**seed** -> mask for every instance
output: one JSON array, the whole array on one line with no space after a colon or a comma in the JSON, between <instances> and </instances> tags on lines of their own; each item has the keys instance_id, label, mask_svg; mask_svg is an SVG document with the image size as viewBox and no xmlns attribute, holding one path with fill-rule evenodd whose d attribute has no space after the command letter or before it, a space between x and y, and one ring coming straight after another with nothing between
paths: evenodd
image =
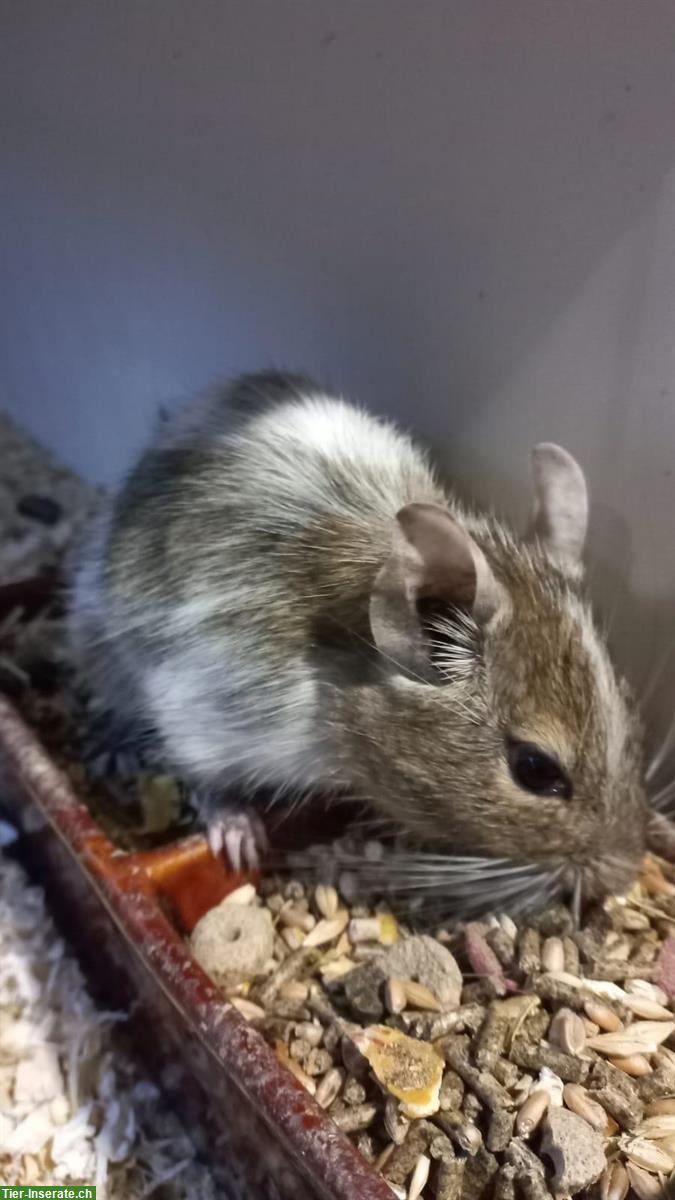
<instances>
[{"instance_id":1,"label":"seed","mask_svg":"<svg viewBox=\"0 0 675 1200\"><path fill-rule=\"evenodd\" d=\"M610 1009L599 1001L591 1000L584 1001L584 1010L589 1020L607 1032L617 1032L623 1028L622 1023L618 1016Z\"/></svg>"},{"instance_id":2,"label":"seed","mask_svg":"<svg viewBox=\"0 0 675 1200\"><path fill-rule=\"evenodd\" d=\"M314 1095L316 1091L316 1081L305 1072L298 1062L293 1059L290 1054L288 1048L284 1042L279 1039L274 1044L275 1052L278 1060L289 1069L294 1076L311 1095Z\"/></svg>"},{"instance_id":3,"label":"seed","mask_svg":"<svg viewBox=\"0 0 675 1200\"><path fill-rule=\"evenodd\" d=\"M516 1129L518 1134L523 1137L528 1137L538 1126L549 1106L550 1100L549 1093L541 1088L531 1093L519 1109L516 1119Z\"/></svg>"},{"instance_id":4,"label":"seed","mask_svg":"<svg viewBox=\"0 0 675 1200\"><path fill-rule=\"evenodd\" d=\"M600 1033L600 1027L585 1016L580 1019L582 1019L587 1038L593 1037Z\"/></svg>"},{"instance_id":5,"label":"seed","mask_svg":"<svg viewBox=\"0 0 675 1200\"><path fill-rule=\"evenodd\" d=\"M630 1186L627 1172L624 1166L616 1159L605 1170L600 1181L600 1200L624 1200Z\"/></svg>"},{"instance_id":6,"label":"seed","mask_svg":"<svg viewBox=\"0 0 675 1200\"><path fill-rule=\"evenodd\" d=\"M622 1144L622 1149L631 1162L649 1172L657 1173L671 1173L675 1165L675 1160L667 1153L661 1149L653 1142L640 1137L634 1137Z\"/></svg>"},{"instance_id":7,"label":"seed","mask_svg":"<svg viewBox=\"0 0 675 1200\"><path fill-rule=\"evenodd\" d=\"M321 1025L315 1022L305 1021L296 1023L294 1032L297 1037L307 1042L312 1047L317 1047L320 1043L323 1036L323 1029Z\"/></svg>"},{"instance_id":8,"label":"seed","mask_svg":"<svg viewBox=\"0 0 675 1200\"><path fill-rule=\"evenodd\" d=\"M635 995L628 994L623 1002L627 1008L639 1017L657 1021L661 1020L672 1021L673 1017L673 1013L666 1007L648 997L639 994Z\"/></svg>"},{"instance_id":9,"label":"seed","mask_svg":"<svg viewBox=\"0 0 675 1200\"><path fill-rule=\"evenodd\" d=\"M389 1160L395 1149L396 1148L394 1143L390 1142L381 1152L375 1160L373 1164L373 1168L376 1172L381 1173Z\"/></svg>"},{"instance_id":10,"label":"seed","mask_svg":"<svg viewBox=\"0 0 675 1200\"><path fill-rule=\"evenodd\" d=\"M236 888L225 897L225 903L230 904L248 905L252 903L256 896L256 890L253 884L247 883Z\"/></svg>"},{"instance_id":11,"label":"seed","mask_svg":"<svg viewBox=\"0 0 675 1200\"><path fill-rule=\"evenodd\" d=\"M637 1165L629 1162L625 1164L631 1187L640 1200L665 1200L665 1189L659 1180Z\"/></svg>"},{"instance_id":12,"label":"seed","mask_svg":"<svg viewBox=\"0 0 675 1200\"><path fill-rule=\"evenodd\" d=\"M573 1112L582 1118L598 1132L605 1132L607 1125L607 1113L597 1101L593 1100L585 1088L579 1084L567 1083L563 1090L563 1096L566 1106Z\"/></svg>"},{"instance_id":13,"label":"seed","mask_svg":"<svg viewBox=\"0 0 675 1200\"><path fill-rule=\"evenodd\" d=\"M622 1001L625 996L624 990L612 981L591 979L586 977L578 977L567 972L550 972L552 977L571 987L591 992L600 997L605 999Z\"/></svg>"},{"instance_id":14,"label":"seed","mask_svg":"<svg viewBox=\"0 0 675 1200\"><path fill-rule=\"evenodd\" d=\"M366 1089L363 1083L353 1076L351 1076L346 1079L343 1090L343 1095L345 1103L350 1106L362 1104L366 1098Z\"/></svg>"},{"instance_id":15,"label":"seed","mask_svg":"<svg viewBox=\"0 0 675 1200\"><path fill-rule=\"evenodd\" d=\"M616 1068L633 1077L641 1077L652 1073L652 1068L647 1058L641 1054L635 1054L625 1057L613 1057L609 1060Z\"/></svg>"},{"instance_id":16,"label":"seed","mask_svg":"<svg viewBox=\"0 0 675 1200\"><path fill-rule=\"evenodd\" d=\"M398 926L394 917L386 912L381 912L372 917L353 917L349 923L349 938L356 946L362 943L375 942L381 945L390 946L397 942L400 936Z\"/></svg>"},{"instance_id":17,"label":"seed","mask_svg":"<svg viewBox=\"0 0 675 1200\"><path fill-rule=\"evenodd\" d=\"M551 1043L569 1054L580 1055L586 1044L586 1031L580 1017L569 1008L560 1008L549 1025L548 1038Z\"/></svg>"},{"instance_id":18,"label":"seed","mask_svg":"<svg viewBox=\"0 0 675 1200\"><path fill-rule=\"evenodd\" d=\"M663 989L651 982L639 978L635 978L626 981L625 990L629 995L640 995L662 1005L666 1005L668 1001L668 997L666 993Z\"/></svg>"},{"instance_id":19,"label":"seed","mask_svg":"<svg viewBox=\"0 0 675 1200\"><path fill-rule=\"evenodd\" d=\"M500 914L498 920L502 929L510 938L514 942L516 941L518 934L518 928L512 918L507 914Z\"/></svg>"},{"instance_id":20,"label":"seed","mask_svg":"<svg viewBox=\"0 0 675 1200\"><path fill-rule=\"evenodd\" d=\"M240 1013L247 1021L259 1020L265 1017L265 1010L258 1005L242 997L232 997L230 1002Z\"/></svg>"},{"instance_id":21,"label":"seed","mask_svg":"<svg viewBox=\"0 0 675 1200\"><path fill-rule=\"evenodd\" d=\"M409 1185L407 1195L407 1200L418 1200L427 1182L429 1176L431 1161L427 1155L421 1154L417 1160Z\"/></svg>"},{"instance_id":22,"label":"seed","mask_svg":"<svg viewBox=\"0 0 675 1200\"><path fill-rule=\"evenodd\" d=\"M352 948L350 940L347 933L343 932L340 936L334 948L337 956L349 956Z\"/></svg>"},{"instance_id":23,"label":"seed","mask_svg":"<svg viewBox=\"0 0 675 1200\"><path fill-rule=\"evenodd\" d=\"M675 1134L675 1115L671 1114L660 1114L653 1116L647 1117L642 1123L638 1131L639 1136L654 1140L660 1140L671 1136Z\"/></svg>"},{"instance_id":24,"label":"seed","mask_svg":"<svg viewBox=\"0 0 675 1200\"><path fill-rule=\"evenodd\" d=\"M279 989L279 994L283 999L301 1004L307 999L309 992L309 986L306 982L299 980L290 980Z\"/></svg>"},{"instance_id":25,"label":"seed","mask_svg":"<svg viewBox=\"0 0 675 1200\"><path fill-rule=\"evenodd\" d=\"M375 1104L366 1103L337 1112L333 1110L332 1116L337 1125L346 1133L360 1132L371 1125L377 1114L377 1108Z\"/></svg>"},{"instance_id":26,"label":"seed","mask_svg":"<svg viewBox=\"0 0 675 1200\"><path fill-rule=\"evenodd\" d=\"M669 1071L675 1070L675 1052L662 1045L658 1049L655 1059L656 1065L663 1067Z\"/></svg>"},{"instance_id":27,"label":"seed","mask_svg":"<svg viewBox=\"0 0 675 1200\"><path fill-rule=\"evenodd\" d=\"M317 1101L322 1108L329 1108L338 1095L342 1086L344 1076L344 1072L339 1068L333 1067L326 1072L320 1081L317 1087L315 1096Z\"/></svg>"},{"instance_id":28,"label":"seed","mask_svg":"<svg viewBox=\"0 0 675 1200\"><path fill-rule=\"evenodd\" d=\"M665 1097L654 1100L645 1106L645 1116L650 1117L660 1115L670 1115L675 1114L675 1097Z\"/></svg>"},{"instance_id":29,"label":"seed","mask_svg":"<svg viewBox=\"0 0 675 1200\"><path fill-rule=\"evenodd\" d=\"M622 926L624 930L631 932L644 931L650 929L650 923L648 915L637 910L626 908L622 915Z\"/></svg>"},{"instance_id":30,"label":"seed","mask_svg":"<svg viewBox=\"0 0 675 1200\"><path fill-rule=\"evenodd\" d=\"M407 998L405 982L397 978L391 978L386 981L384 992L384 996L386 1007L390 1013L395 1014L402 1012L406 1008Z\"/></svg>"},{"instance_id":31,"label":"seed","mask_svg":"<svg viewBox=\"0 0 675 1200\"><path fill-rule=\"evenodd\" d=\"M328 963L321 967L321 978L326 982L332 982L341 978L353 970L356 964L351 958L343 957Z\"/></svg>"},{"instance_id":32,"label":"seed","mask_svg":"<svg viewBox=\"0 0 675 1200\"><path fill-rule=\"evenodd\" d=\"M378 917L372 917L368 918L354 918L349 922L348 931L351 942L356 946L362 942L377 941L380 930L380 923Z\"/></svg>"},{"instance_id":33,"label":"seed","mask_svg":"<svg viewBox=\"0 0 675 1200\"><path fill-rule=\"evenodd\" d=\"M609 934L603 948L605 960L609 962L626 962L629 956L632 947L630 939L618 933Z\"/></svg>"},{"instance_id":34,"label":"seed","mask_svg":"<svg viewBox=\"0 0 675 1200\"><path fill-rule=\"evenodd\" d=\"M305 936L297 927L286 927L281 932L281 937L288 947L292 950L297 950L304 942Z\"/></svg>"},{"instance_id":35,"label":"seed","mask_svg":"<svg viewBox=\"0 0 675 1200\"><path fill-rule=\"evenodd\" d=\"M565 966L565 959L563 943L559 937L549 937L544 941L541 952L541 960L543 969L548 972L556 972L563 971Z\"/></svg>"},{"instance_id":36,"label":"seed","mask_svg":"<svg viewBox=\"0 0 675 1200\"><path fill-rule=\"evenodd\" d=\"M287 927L296 928L308 934L316 926L316 920L313 915L305 911L294 905L284 906L279 914L280 921Z\"/></svg>"},{"instance_id":37,"label":"seed","mask_svg":"<svg viewBox=\"0 0 675 1200\"><path fill-rule=\"evenodd\" d=\"M335 888L329 885L320 884L316 888L314 894L314 898L316 906L321 916L327 919L332 919L336 915L339 905L339 899L338 894Z\"/></svg>"},{"instance_id":38,"label":"seed","mask_svg":"<svg viewBox=\"0 0 675 1200\"><path fill-rule=\"evenodd\" d=\"M653 1053L656 1049L656 1043L647 1043L636 1038L629 1038L625 1032L601 1035L588 1039L587 1044L588 1048L596 1050L600 1053L609 1057L626 1057L644 1052Z\"/></svg>"},{"instance_id":39,"label":"seed","mask_svg":"<svg viewBox=\"0 0 675 1200\"><path fill-rule=\"evenodd\" d=\"M647 1054L654 1053L662 1042L666 1040L675 1029L675 1022L655 1021L637 1021L621 1032L601 1034L587 1041L589 1048L597 1050L601 1053L613 1057L626 1057L635 1054Z\"/></svg>"},{"instance_id":40,"label":"seed","mask_svg":"<svg viewBox=\"0 0 675 1200\"><path fill-rule=\"evenodd\" d=\"M408 1005L416 1009L428 1011L441 1011L442 1007L437 997L428 988L414 981L404 980L403 984L406 994Z\"/></svg>"},{"instance_id":41,"label":"seed","mask_svg":"<svg viewBox=\"0 0 675 1200\"><path fill-rule=\"evenodd\" d=\"M339 937L346 927L349 921L349 913L345 910L341 910L332 918L325 918L318 922L304 940L303 945L310 947L316 947L321 946Z\"/></svg>"},{"instance_id":42,"label":"seed","mask_svg":"<svg viewBox=\"0 0 675 1200\"><path fill-rule=\"evenodd\" d=\"M405 1141L410 1125L410 1121L401 1113L398 1102L393 1096L388 1096L385 1102L383 1118L384 1126L388 1136L395 1145L400 1145Z\"/></svg>"}]
</instances>

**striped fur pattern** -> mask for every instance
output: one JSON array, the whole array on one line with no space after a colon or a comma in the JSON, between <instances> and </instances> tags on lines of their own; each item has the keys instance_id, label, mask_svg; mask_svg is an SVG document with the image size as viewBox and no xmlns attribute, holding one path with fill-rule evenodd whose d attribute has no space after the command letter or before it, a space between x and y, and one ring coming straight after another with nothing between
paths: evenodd
<instances>
[{"instance_id":1,"label":"striped fur pattern","mask_svg":"<svg viewBox=\"0 0 675 1200\"><path fill-rule=\"evenodd\" d=\"M264 786L280 796L349 791L439 854L488 856L582 877L588 891L626 887L644 847L645 808L639 723L625 685L617 678L582 591L578 572L555 563L541 543L518 540L499 520L467 512L441 485L425 454L403 433L299 377L273 373L246 377L191 406L161 430L83 543L74 573L70 628L73 645L92 686L109 708L158 733L168 759L191 786L210 795L249 794ZM397 512L410 502L444 506L482 551L504 601L483 624L462 608L433 613L425 628L432 674L420 677L373 646L368 611L374 580L389 555ZM510 776L505 750L507 736L534 742L558 757L574 783L571 799L535 796L521 789Z\"/></svg>"}]
</instances>

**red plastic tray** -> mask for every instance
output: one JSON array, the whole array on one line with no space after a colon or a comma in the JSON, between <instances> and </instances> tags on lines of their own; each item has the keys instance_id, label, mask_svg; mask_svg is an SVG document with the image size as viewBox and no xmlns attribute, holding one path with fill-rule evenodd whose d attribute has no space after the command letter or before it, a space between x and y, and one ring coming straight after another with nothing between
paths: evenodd
<instances>
[{"instance_id":1,"label":"red plastic tray","mask_svg":"<svg viewBox=\"0 0 675 1200\"><path fill-rule=\"evenodd\" d=\"M325 1200L391 1200L392 1192L290 1073L278 1061L260 1034L223 998L192 957L185 942L166 914L166 897L194 896L192 887L175 890L175 877L168 886L161 852L126 854L115 848L10 703L0 697L0 792L22 834L19 851L34 876L45 886L56 915L79 954L94 993L104 996L106 1006L122 1005L130 1009L130 1029L144 1055L179 1108L203 1153L244 1180L246 1197L321 1198ZM182 844L183 883L204 849L201 838ZM240 881L223 876L224 890ZM194 921L194 913L183 914L186 925Z\"/></svg>"}]
</instances>

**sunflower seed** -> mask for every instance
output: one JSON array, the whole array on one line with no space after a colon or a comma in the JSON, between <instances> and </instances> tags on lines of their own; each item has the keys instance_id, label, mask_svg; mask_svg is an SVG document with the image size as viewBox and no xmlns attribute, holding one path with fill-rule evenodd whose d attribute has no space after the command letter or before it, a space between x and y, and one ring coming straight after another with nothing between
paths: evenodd
<instances>
[{"instance_id":1,"label":"sunflower seed","mask_svg":"<svg viewBox=\"0 0 675 1200\"><path fill-rule=\"evenodd\" d=\"M422 1153L417 1160L409 1185L407 1195L407 1200L418 1200L428 1180L431 1163L430 1157Z\"/></svg>"},{"instance_id":2,"label":"sunflower seed","mask_svg":"<svg viewBox=\"0 0 675 1200\"><path fill-rule=\"evenodd\" d=\"M401 1145L405 1140L411 1123L401 1112L397 1099L392 1096L387 1096L384 1109L383 1122L386 1132L394 1145Z\"/></svg>"},{"instance_id":3,"label":"sunflower seed","mask_svg":"<svg viewBox=\"0 0 675 1200\"><path fill-rule=\"evenodd\" d=\"M325 1074L317 1086L315 1097L317 1101L322 1108L329 1108L338 1095L342 1086L344 1077L344 1073L340 1068L332 1067Z\"/></svg>"}]
</instances>

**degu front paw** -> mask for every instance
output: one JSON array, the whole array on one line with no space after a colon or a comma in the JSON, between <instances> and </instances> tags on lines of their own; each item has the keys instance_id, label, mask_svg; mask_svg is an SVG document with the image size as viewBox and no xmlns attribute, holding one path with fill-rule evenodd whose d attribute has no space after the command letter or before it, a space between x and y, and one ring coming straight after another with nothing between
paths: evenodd
<instances>
[{"instance_id":1,"label":"degu front paw","mask_svg":"<svg viewBox=\"0 0 675 1200\"><path fill-rule=\"evenodd\" d=\"M260 860L268 848L268 841L263 823L255 813L225 810L210 817L207 824L207 837L210 849L215 856L222 854L232 871L258 871L260 867Z\"/></svg>"}]
</instances>

